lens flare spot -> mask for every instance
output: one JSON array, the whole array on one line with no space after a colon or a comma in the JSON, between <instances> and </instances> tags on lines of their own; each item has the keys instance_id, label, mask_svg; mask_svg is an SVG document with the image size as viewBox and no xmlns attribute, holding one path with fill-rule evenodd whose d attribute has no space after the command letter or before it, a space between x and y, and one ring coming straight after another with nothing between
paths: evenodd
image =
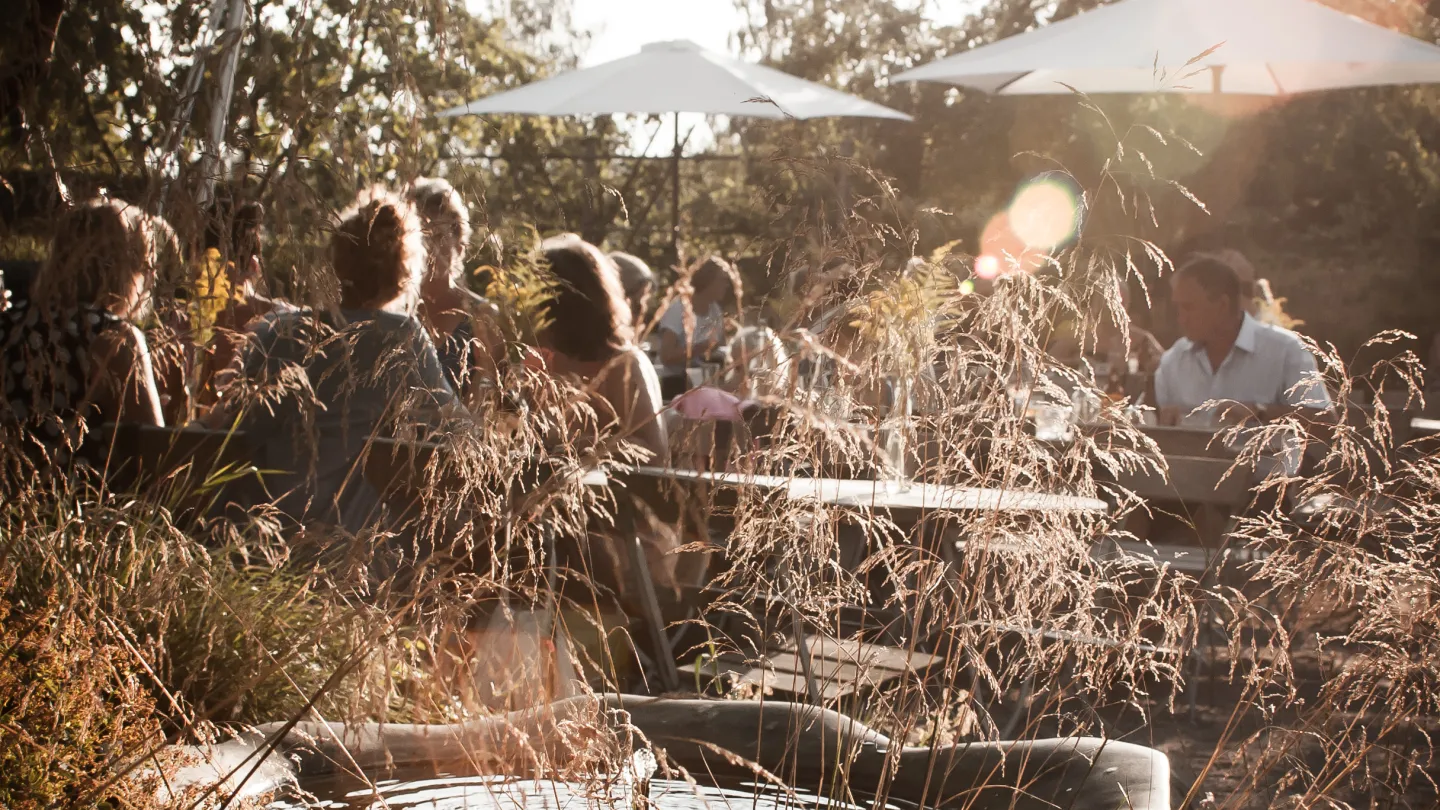
<instances>
[{"instance_id":1,"label":"lens flare spot","mask_svg":"<svg viewBox=\"0 0 1440 810\"><path fill-rule=\"evenodd\" d=\"M1074 238L1078 231L1081 213L1081 203L1074 191L1063 183L1051 180L1037 180L1021 188L1008 209L1009 224L1014 233L1027 247L1050 250L1062 245Z\"/></svg>"},{"instance_id":2,"label":"lens flare spot","mask_svg":"<svg viewBox=\"0 0 1440 810\"><path fill-rule=\"evenodd\" d=\"M984 280L990 280L999 275L1001 268L1001 263L998 257L990 254L985 254L976 258L975 265L975 276Z\"/></svg>"}]
</instances>

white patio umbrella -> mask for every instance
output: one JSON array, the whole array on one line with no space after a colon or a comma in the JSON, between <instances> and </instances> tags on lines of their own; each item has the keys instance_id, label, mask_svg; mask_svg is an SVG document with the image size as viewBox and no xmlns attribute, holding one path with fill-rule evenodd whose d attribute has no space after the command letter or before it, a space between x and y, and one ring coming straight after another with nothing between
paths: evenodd
<instances>
[{"instance_id":1,"label":"white patio umbrella","mask_svg":"<svg viewBox=\"0 0 1440 810\"><path fill-rule=\"evenodd\" d=\"M669 41L645 45L638 54L533 83L447 110L441 116L502 113L563 116L598 114L676 114L673 177L673 234L678 248L680 135L679 112L778 119L807 119L823 117L867 117L911 121L906 114L764 66L747 63L706 50L689 41Z\"/></svg>"},{"instance_id":2,"label":"white patio umbrella","mask_svg":"<svg viewBox=\"0 0 1440 810\"><path fill-rule=\"evenodd\" d=\"M1122 0L1049 25L904 72L895 80L943 82L1008 95L1069 93L1066 85L1091 94L1170 92L1284 95L1337 88L1440 82L1440 47L1362 20L1308 0Z\"/></svg>"}]
</instances>

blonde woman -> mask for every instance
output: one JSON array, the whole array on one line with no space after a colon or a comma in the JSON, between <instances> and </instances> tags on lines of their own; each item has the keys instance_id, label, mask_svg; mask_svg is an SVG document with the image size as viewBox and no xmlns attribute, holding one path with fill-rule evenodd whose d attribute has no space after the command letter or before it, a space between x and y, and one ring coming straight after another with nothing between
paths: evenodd
<instances>
[{"instance_id":1,"label":"blonde woman","mask_svg":"<svg viewBox=\"0 0 1440 810\"><path fill-rule=\"evenodd\" d=\"M258 452L261 468L284 471L265 480L282 511L296 518L313 518L358 532L376 516L377 496L360 475L359 465L371 436L391 437L434 426L447 414L462 413L426 330L413 313L425 262L420 223L410 203L379 188L362 193L354 206L340 217L331 240L330 259L340 295L336 312L289 311L272 313L255 326L240 367L241 386L230 391L231 402L247 393L265 398L262 405L250 408L243 424Z\"/></svg>"},{"instance_id":2,"label":"blonde woman","mask_svg":"<svg viewBox=\"0 0 1440 810\"><path fill-rule=\"evenodd\" d=\"M91 200L67 212L58 223L47 262L34 281L29 294L0 315L0 380L4 380L0 416L8 447L22 446L32 461L64 464L83 445L86 433L104 423L165 424L146 338L135 324L147 315L156 278L154 233L146 214L123 202Z\"/></svg>"},{"instance_id":3,"label":"blonde woman","mask_svg":"<svg viewBox=\"0 0 1440 810\"><path fill-rule=\"evenodd\" d=\"M467 288L463 280L463 258L472 238L469 211L459 193L444 179L423 178L416 181L409 193L421 222L424 239L425 269L420 287L420 317L429 329L440 359L453 388L470 400L486 385L495 381L504 358L504 342L498 323L498 311L488 300Z\"/></svg>"}]
</instances>

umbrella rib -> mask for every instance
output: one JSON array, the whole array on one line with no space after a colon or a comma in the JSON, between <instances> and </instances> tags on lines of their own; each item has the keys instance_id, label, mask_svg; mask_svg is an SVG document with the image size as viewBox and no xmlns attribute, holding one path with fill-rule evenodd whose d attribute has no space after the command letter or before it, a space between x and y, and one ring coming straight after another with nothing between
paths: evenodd
<instances>
[{"instance_id":1,"label":"umbrella rib","mask_svg":"<svg viewBox=\"0 0 1440 810\"><path fill-rule=\"evenodd\" d=\"M1018 75L1011 79L1004 82L995 88L992 92L993 95L1000 95L1011 86L1036 72L1037 71L1028 71Z\"/></svg>"},{"instance_id":2,"label":"umbrella rib","mask_svg":"<svg viewBox=\"0 0 1440 810\"><path fill-rule=\"evenodd\" d=\"M1267 62L1266 65L1266 69L1279 95L1286 95L1286 92L1283 86L1275 72L1271 63Z\"/></svg>"}]
</instances>

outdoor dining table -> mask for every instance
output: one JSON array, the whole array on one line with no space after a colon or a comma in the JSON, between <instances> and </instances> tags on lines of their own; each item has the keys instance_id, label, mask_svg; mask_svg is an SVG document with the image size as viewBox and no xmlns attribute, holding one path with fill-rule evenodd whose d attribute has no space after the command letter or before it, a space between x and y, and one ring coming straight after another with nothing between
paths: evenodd
<instances>
[{"instance_id":1,"label":"outdoor dining table","mask_svg":"<svg viewBox=\"0 0 1440 810\"><path fill-rule=\"evenodd\" d=\"M621 467L614 474L621 478L640 478L733 491L749 488L780 494L787 500L861 510L883 510L897 517L903 515L918 522L928 513L947 512L1020 513L1105 513L1109 507L1103 500L1066 494L950 486L928 483L764 475L740 472L715 472L652 466ZM798 612L791 606L790 611L797 652L811 702L821 703L821 690L813 672L810 650Z\"/></svg>"},{"instance_id":2,"label":"outdoor dining table","mask_svg":"<svg viewBox=\"0 0 1440 810\"><path fill-rule=\"evenodd\" d=\"M833 506L890 510L1008 512L1104 512L1109 508L1103 500L1072 495L1016 490L959 487L919 482L902 483L880 480L772 476L735 472L709 472L665 467L637 466L622 469L625 474L729 488L755 487L762 490L780 492L789 500L814 501Z\"/></svg>"}]
</instances>

